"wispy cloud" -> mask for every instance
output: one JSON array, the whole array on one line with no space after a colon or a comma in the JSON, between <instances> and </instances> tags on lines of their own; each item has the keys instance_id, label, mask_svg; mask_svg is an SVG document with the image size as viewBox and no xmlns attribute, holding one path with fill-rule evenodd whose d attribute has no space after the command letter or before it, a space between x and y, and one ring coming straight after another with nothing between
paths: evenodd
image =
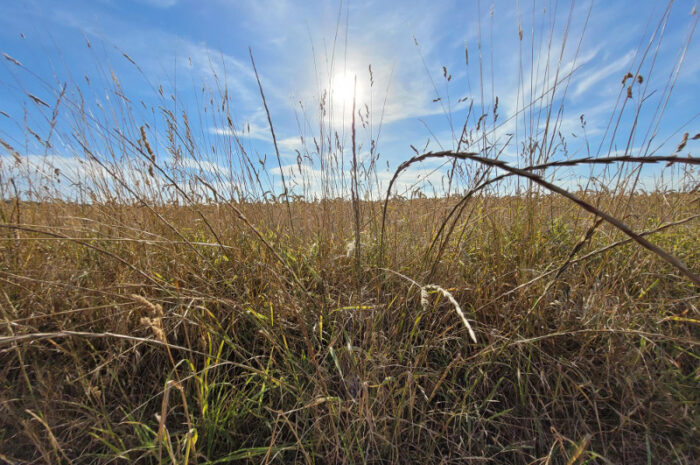
<instances>
[{"instance_id":1,"label":"wispy cloud","mask_svg":"<svg viewBox=\"0 0 700 465\"><path fill-rule=\"evenodd\" d=\"M146 4L159 8L170 8L174 6L178 3L179 0L138 0Z\"/></svg>"},{"instance_id":2,"label":"wispy cloud","mask_svg":"<svg viewBox=\"0 0 700 465\"><path fill-rule=\"evenodd\" d=\"M317 167L304 163L283 165L281 170L277 166L269 170L275 176L278 190L282 187L280 173L284 173L287 184L293 194L300 195L309 195L318 197L325 192L331 192L335 196L350 197L350 185L339 183L339 179L333 176ZM413 166L403 171L395 181L392 188L392 194L407 197L421 192L443 192L447 169L444 164L432 164L432 166ZM360 186L361 196L383 196L386 192L390 182L394 175L394 171L380 170L372 180L371 184L364 184Z\"/></svg>"},{"instance_id":3,"label":"wispy cloud","mask_svg":"<svg viewBox=\"0 0 700 465\"><path fill-rule=\"evenodd\" d=\"M614 73L618 73L625 69L631 62L635 54L635 53L632 49L625 54L606 65L601 68L598 62L595 67L599 70L585 74L581 73L583 77L579 79L573 93L573 97L578 97L590 90L589 89ZM619 75L620 79L622 78L622 74Z\"/></svg>"},{"instance_id":4,"label":"wispy cloud","mask_svg":"<svg viewBox=\"0 0 700 465\"><path fill-rule=\"evenodd\" d=\"M75 29L91 37L114 45L129 56L144 72L145 76L153 83L170 83L177 74L177 70L184 73L188 81L206 85L214 89L226 89L238 102L248 105L257 105L257 99L254 74L248 62L211 47L204 42L194 41L180 34L155 28L144 29L118 17L106 16L98 25L84 12L56 7L53 13L54 20L64 25ZM156 2L169 3L173 0L151 0ZM175 68L165 65L169 63L176 64ZM270 91L275 87L271 85Z\"/></svg>"}]
</instances>

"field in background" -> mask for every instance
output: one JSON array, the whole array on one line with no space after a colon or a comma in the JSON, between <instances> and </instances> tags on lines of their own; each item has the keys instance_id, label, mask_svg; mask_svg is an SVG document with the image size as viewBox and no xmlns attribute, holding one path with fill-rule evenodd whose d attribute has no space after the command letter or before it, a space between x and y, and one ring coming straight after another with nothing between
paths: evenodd
<instances>
[{"instance_id":1,"label":"field in background","mask_svg":"<svg viewBox=\"0 0 700 465\"><path fill-rule=\"evenodd\" d=\"M697 117L672 130L660 125L694 33L696 17L670 73L654 69L668 21L668 10L650 22L651 39L641 42L600 133L590 137L584 115L566 116L564 107L582 42L570 38L568 51L551 37L567 37L573 6L563 31L549 15L532 34L551 40L541 57L528 48L519 19L520 55L518 91L512 114L499 114L492 76L481 77L480 89L454 107L434 88L452 128L451 150L436 155L406 143L406 155L385 171L380 137L384 107L357 107L354 94L339 125L332 96L334 70L315 108L300 108L300 143L290 164L272 130L265 151L250 150L250 127L233 119L236 109L222 75L193 89L199 106L189 109L172 87L153 84L130 56L115 48L117 58L132 64L153 94L148 103L128 95L107 61L96 66L97 78L49 82L4 52L2 63L15 72L25 111L0 129L0 463L59 463L309 463L694 464L700 456L700 233L697 158L692 155L700 135L686 132ZM275 129L251 50L251 65L270 130ZM471 66L481 66L481 38ZM453 76L442 66L445 89Z\"/></svg>"}]
</instances>

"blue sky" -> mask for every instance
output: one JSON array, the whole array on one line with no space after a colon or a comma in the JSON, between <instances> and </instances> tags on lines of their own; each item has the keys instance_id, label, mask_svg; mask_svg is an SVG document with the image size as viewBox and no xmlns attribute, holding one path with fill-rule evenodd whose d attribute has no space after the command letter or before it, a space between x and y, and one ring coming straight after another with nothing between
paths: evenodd
<instances>
[{"instance_id":1,"label":"blue sky","mask_svg":"<svg viewBox=\"0 0 700 465\"><path fill-rule=\"evenodd\" d=\"M80 155L68 134L80 128L73 115L60 113L58 127L66 137L48 151L29 140L24 125L46 131L51 111L29 98L29 93L54 106L64 82L74 103L82 96L88 109L105 111L104 125L117 124L106 89L113 89L112 72L119 80L120 90L130 101L133 124L121 122L131 133L147 122L159 147L165 131L156 128L158 118L153 109L166 104L176 113L186 111L203 158L213 171L226 164L221 155L209 153L203 147L229 145L231 129L202 111L207 98L226 92L231 116L243 148L257 157L275 157L268 126L249 56L252 49L280 144L282 170L289 176L321 177L319 152L311 141L337 132L346 157L349 153L353 81L357 77L357 106L368 121L357 121L361 157L366 163L379 153L377 183L383 187L397 165L419 151L455 149L468 113L468 128L474 131L482 114L489 133L475 136L460 148L479 151L486 146L511 164L528 164L523 150L529 140L544 140L543 131L549 131L549 157L619 154L672 154L684 132L698 133L700 65L695 28L694 1L675 1L670 7L665 1L495 1L398 1L184 0L4 1L0 24L0 76L0 136L27 160L49 152L66 171ZM423 178L444 189L446 170L437 162L410 169L399 185L406 191ZM644 78L633 85L630 100L620 80L629 71ZM333 103L324 116L318 109L321 95L331 88ZM587 169L559 175L561 183L577 183ZM269 163L270 184L278 189L280 169ZM311 154L304 170L296 169L298 154ZM648 168L642 174L649 183L659 174L659 168ZM498 119L492 118L497 96ZM559 131L565 137L566 149L559 141ZM580 122L585 114L585 136ZM546 127L547 111L553 124ZM11 154L2 153L6 164Z\"/></svg>"}]
</instances>

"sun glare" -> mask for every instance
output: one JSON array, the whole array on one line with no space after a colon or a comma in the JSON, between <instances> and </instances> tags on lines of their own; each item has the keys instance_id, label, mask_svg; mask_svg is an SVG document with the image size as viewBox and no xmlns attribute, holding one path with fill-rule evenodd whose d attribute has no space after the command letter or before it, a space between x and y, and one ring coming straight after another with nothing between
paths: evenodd
<instances>
[{"instance_id":1,"label":"sun glare","mask_svg":"<svg viewBox=\"0 0 700 465\"><path fill-rule=\"evenodd\" d=\"M357 80L357 86L355 86L355 74L350 72L346 72L336 74L331 82L330 90L335 106L341 107L352 108L353 99L355 98L358 106L361 100L361 88L360 79Z\"/></svg>"}]
</instances>

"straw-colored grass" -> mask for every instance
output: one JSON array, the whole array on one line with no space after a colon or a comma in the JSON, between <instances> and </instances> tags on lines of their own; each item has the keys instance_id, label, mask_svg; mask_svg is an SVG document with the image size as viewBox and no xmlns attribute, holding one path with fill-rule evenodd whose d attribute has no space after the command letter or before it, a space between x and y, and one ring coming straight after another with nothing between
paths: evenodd
<instances>
[{"instance_id":1,"label":"straw-colored grass","mask_svg":"<svg viewBox=\"0 0 700 465\"><path fill-rule=\"evenodd\" d=\"M516 106L515 119L529 112L518 131L517 161L502 162L496 103L481 116L469 111L453 151L405 156L386 186L378 176L379 140L364 140L354 110L347 141L335 133L325 98L319 101L319 134L307 135L295 170L284 172L272 120L251 51L251 59L277 158L271 165L241 142L224 82L187 114L160 87L143 119L124 93L114 72L103 84L112 106L99 113L77 82L55 87L40 79L46 99L28 93L27 139L45 148L45 158L0 135L0 272L0 462L13 464L64 463L222 464L227 463L313 463L694 464L700 456L700 316L697 285L700 272L697 159L688 153L699 136L672 134L680 143L675 153L650 152L652 133L620 135L625 121L639 121L642 105L626 113L625 106L647 97L640 72L625 77L606 132L599 139L612 149L584 156L567 153L557 103L571 83L567 76ZM410 167L425 162L442 163L446 189L424 184L399 188ZM558 184L555 169L605 166L578 188ZM656 173L668 176L652 192L639 189L640 167L659 162ZM202 117L226 132L226 138L197 132L190 123ZM81 162L72 173L52 152L56 146ZM660 51L659 42L650 42L637 69L644 70ZM25 71L22 62L4 53L8 66ZM621 139L629 142L622 156L611 151ZM663 104L646 116L649 121L661 120ZM547 65L546 73L559 74L561 62ZM662 98L674 88L671 73ZM547 119L532 126L532 113ZM683 45L679 68L692 36Z\"/></svg>"},{"instance_id":2,"label":"straw-colored grass","mask_svg":"<svg viewBox=\"0 0 700 465\"><path fill-rule=\"evenodd\" d=\"M355 257L344 255L354 212L351 204L335 203L322 233L312 219L329 211L326 205L291 206L298 236L281 239L276 231L288 221L285 206L239 206L263 237L269 237L275 254L232 215L221 215L219 207L201 206L225 246L227 259L200 226L187 229L185 243L157 217L144 208L18 203L28 228L3 228L1 280L3 317L0 452L9 463L69 461L83 463L115 461L207 463L219 460L341 462L473 461L566 463L579 454L584 461L640 463L660 457L687 464L697 455L698 291L667 264L602 225L569 268L554 282L553 274L588 227L563 200L543 196L535 206L522 199L478 199L471 223L461 224L470 240L452 243L431 278L441 286L417 286L398 275L419 276L420 258L436 226L429 218L451 205L447 200L407 202L390 207L391 215L425 220L391 224L387 233L389 273L372 264L379 244L363 247L361 283L356 283ZM670 201L679 217L694 214L690 196L643 196L632 200L642 224L655 223L650 239L684 259L697 272L699 241L697 218L666 229L663 204ZM192 225L197 216L183 207L155 209L171 225ZM529 224L522 208L531 208L535 227L526 233ZM117 215L140 227L125 228Z\"/></svg>"}]
</instances>

